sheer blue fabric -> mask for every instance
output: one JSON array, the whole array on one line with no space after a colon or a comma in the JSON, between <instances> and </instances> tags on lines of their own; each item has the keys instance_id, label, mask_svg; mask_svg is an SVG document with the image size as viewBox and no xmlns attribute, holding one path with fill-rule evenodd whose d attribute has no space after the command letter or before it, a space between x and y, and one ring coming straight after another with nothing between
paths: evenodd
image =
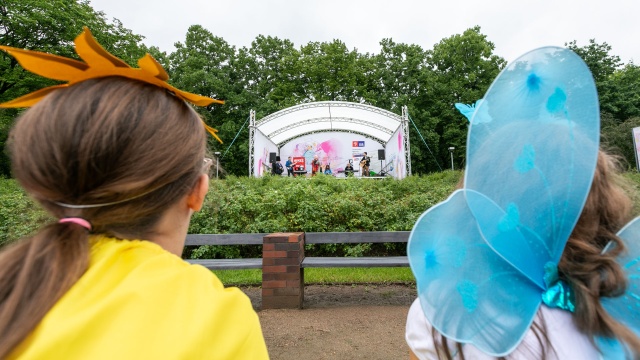
<instances>
[{"instance_id":1,"label":"sheer blue fabric","mask_svg":"<svg viewBox=\"0 0 640 360\"><path fill-rule=\"evenodd\" d=\"M473 104L468 105L463 103L455 103L454 106L458 109L460 113L466 117L470 122L475 112L476 108L478 108L482 101L482 99L479 99Z\"/></svg>"},{"instance_id":2,"label":"sheer blue fabric","mask_svg":"<svg viewBox=\"0 0 640 360\"><path fill-rule=\"evenodd\" d=\"M636 336L640 336L640 218L636 218L618 232L618 236L624 240L627 247L627 252L619 257L618 262L621 264L627 275L628 283L627 289L624 295L614 298L603 298L601 301L603 306L611 316L635 332ZM606 359L617 359L634 358L626 348L615 339L609 339L599 338L597 342Z\"/></svg>"},{"instance_id":3,"label":"sheer blue fabric","mask_svg":"<svg viewBox=\"0 0 640 360\"><path fill-rule=\"evenodd\" d=\"M454 192L448 199L425 212L418 220L411 233L408 248L410 264L417 281L419 298L426 317L437 330L452 340L472 344L489 355L504 356L515 349L530 326L548 288L544 270L557 265L569 236L582 210L592 182L599 148L599 113L597 93L591 73L583 61L573 52L565 48L547 47L531 51L505 67L472 114L467 143L467 162L463 189Z\"/></svg>"}]
</instances>

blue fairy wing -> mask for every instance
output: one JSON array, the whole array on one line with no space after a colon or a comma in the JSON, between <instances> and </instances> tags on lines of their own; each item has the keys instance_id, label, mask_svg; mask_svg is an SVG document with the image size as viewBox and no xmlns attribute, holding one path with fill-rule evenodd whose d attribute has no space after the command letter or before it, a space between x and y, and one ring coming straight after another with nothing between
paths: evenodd
<instances>
[{"instance_id":1,"label":"blue fairy wing","mask_svg":"<svg viewBox=\"0 0 640 360\"><path fill-rule=\"evenodd\" d=\"M599 143L599 111L595 84L587 67L579 57L569 50L560 48L542 48L526 54L512 63L503 70L474 112L469 129L464 189L455 193L447 200L423 214L414 227L408 246L411 267L417 279L420 300L426 316L436 329L452 340L473 344L486 353L497 356L511 352L525 335L541 302L541 296L546 287L543 272L549 263L557 264L570 234L580 214L590 188L596 163Z\"/></svg>"},{"instance_id":2,"label":"blue fairy wing","mask_svg":"<svg viewBox=\"0 0 640 360\"><path fill-rule=\"evenodd\" d=\"M479 231L476 221L467 204L465 190L457 190L445 201L431 208L420 217L411 232L408 244L408 257L418 285L418 294L423 311L435 329L449 338L462 343L470 343L485 352L494 356L502 356L512 351L522 339L531 324L541 302L540 290L536 285L490 248Z\"/></svg>"},{"instance_id":3,"label":"blue fairy wing","mask_svg":"<svg viewBox=\"0 0 640 360\"><path fill-rule=\"evenodd\" d=\"M549 262L557 264L570 234L578 219L590 188L596 164L599 144L599 109L595 84L588 68L578 56L568 49L548 47L535 50L526 54L507 66L493 83L477 109L469 130L467 149L467 168L465 174L465 188L483 195L468 200L468 204L486 241L501 256L544 288L544 267ZM501 210L488 217L486 209L496 207ZM505 233L519 233L514 238Z\"/></svg>"},{"instance_id":4,"label":"blue fairy wing","mask_svg":"<svg viewBox=\"0 0 640 360\"><path fill-rule=\"evenodd\" d=\"M462 103L455 103L455 105L456 109L470 121L472 117L476 107Z\"/></svg>"},{"instance_id":5,"label":"blue fairy wing","mask_svg":"<svg viewBox=\"0 0 640 360\"><path fill-rule=\"evenodd\" d=\"M469 105L461 103L456 103L454 104L456 108L463 115L471 122L476 110L482 102L482 99L478 99L474 104Z\"/></svg>"},{"instance_id":6,"label":"blue fairy wing","mask_svg":"<svg viewBox=\"0 0 640 360\"><path fill-rule=\"evenodd\" d=\"M638 336L640 336L640 218L636 218L619 231L618 236L624 240L628 251L619 257L618 261L625 271L628 279L627 290L622 296L614 298L603 298L601 301L603 306L612 317L632 330ZM598 339L598 345L606 356L605 358L610 359L618 358L625 359L624 350L621 345L611 339ZM613 356L617 353L617 357Z\"/></svg>"}]
</instances>

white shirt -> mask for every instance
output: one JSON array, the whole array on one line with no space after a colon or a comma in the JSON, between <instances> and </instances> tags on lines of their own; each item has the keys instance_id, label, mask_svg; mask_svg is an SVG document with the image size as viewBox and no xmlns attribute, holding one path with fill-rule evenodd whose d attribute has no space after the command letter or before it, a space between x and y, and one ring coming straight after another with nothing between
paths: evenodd
<instances>
[{"instance_id":1,"label":"white shirt","mask_svg":"<svg viewBox=\"0 0 640 360\"><path fill-rule=\"evenodd\" d=\"M563 310L549 308L541 305L539 312L544 318L546 325L546 333L555 352L550 349L546 359L567 359L596 360L602 358L599 352L589 340L587 336L579 332L572 320L572 314ZM437 355L434 345L430 323L425 317L418 299L413 302L408 314L405 338L410 349L420 360L437 359ZM508 359L541 359L541 347L533 331L529 329L523 340L513 352L508 355ZM469 343L462 347L466 359L495 359L482 352ZM453 355L455 352L455 345L454 341L447 341Z\"/></svg>"}]
</instances>

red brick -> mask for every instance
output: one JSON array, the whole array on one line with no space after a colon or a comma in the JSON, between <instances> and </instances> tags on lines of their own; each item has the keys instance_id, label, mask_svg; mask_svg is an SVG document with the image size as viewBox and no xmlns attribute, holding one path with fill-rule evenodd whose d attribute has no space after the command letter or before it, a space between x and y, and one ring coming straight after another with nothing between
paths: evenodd
<instances>
[{"instance_id":1,"label":"red brick","mask_svg":"<svg viewBox=\"0 0 640 360\"><path fill-rule=\"evenodd\" d=\"M263 287L262 292L262 297L271 296L275 295L274 294L275 289L264 289Z\"/></svg>"},{"instance_id":2,"label":"red brick","mask_svg":"<svg viewBox=\"0 0 640 360\"><path fill-rule=\"evenodd\" d=\"M296 249L297 250L291 251L287 251L287 256L285 257L292 258L299 258L300 255L300 251Z\"/></svg>"},{"instance_id":3,"label":"red brick","mask_svg":"<svg viewBox=\"0 0 640 360\"><path fill-rule=\"evenodd\" d=\"M268 280L287 280L294 281L292 280L298 281L300 278L299 274L295 273L263 273L263 281Z\"/></svg>"},{"instance_id":4,"label":"red brick","mask_svg":"<svg viewBox=\"0 0 640 360\"><path fill-rule=\"evenodd\" d=\"M263 258L284 258L288 257L286 251L264 251L263 254Z\"/></svg>"},{"instance_id":5,"label":"red brick","mask_svg":"<svg viewBox=\"0 0 640 360\"><path fill-rule=\"evenodd\" d=\"M275 262L274 265L292 265L299 266L300 264L300 260L297 258L289 258L284 257L280 258L274 258Z\"/></svg>"},{"instance_id":6,"label":"red brick","mask_svg":"<svg viewBox=\"0 0 640 360\"><path fill-rule=\"evenodd\" d=\"M294 234L289 234L288 238L288 242L298 242L303 240L303 233L292 233Z\"/></svg>"},{"instance_id":7,"label":"red brick","mask_svg":"<svg viewBox=\"0 0 640 360\"><path fill-rule=\"evenodd\" d=\"M272 281L264 281L262 285L263 289L266 288L282 288L286 287L286 285L287 281L283 280L276 280Z\"/></svg>"},{"instance_id":8,"label":"red brick","mask_svg":"<svg viewBox=\"0 0 640 360\"><path fill-rule=\"evenodd\" d=\"M299 273L301 269L299 266L287 266L286 272L289 273Z\"/></svg>"},{"instance_id":9,"label":"red brick","mask_svg":"<svg viewBox=\"0 0 640 360\"><path fill-rule=\"evenodd\" d=\"M270 244L273 245L275 247L274 250L283 251L298 250L298 246L297 244L285 243L278 243L274 244Z\"/></svg>"},{"instance_id":10,"label":"red brick","mask_svg":"<svg viewBox=\"0 0 640 360\"><path fill-rule=\"evenodd\" d=\"M276 263L276 259L274 258L264 258L263 256L262 263L263 267L266 266L275 265Z\"/></svg>"},{"instance_id":11,"label":"red brick","mask_svg":"<svg viewBox=\"0 0 640 360\"><path fill-rule=\"evenodd\" d=\"M263 266L263 273L285 273L287 270L287 266L283 265L279 265L277 266Z\"/></svg>"},{"instance_id":12,"label":"red brick","mask_svg":"<svg viewBox=\"0 0 640 360\"><path fill-rule=\"evenodd\" d=\"M302 308L302 296L291 295L293 296L280 296L266 297L262 299L262 309L298 308Z\"/></svg>"},{"instance_id":13,"label":"red brick","mask_svg":"<svg viewBox=\"0 0 640 360\"><path fill-rule=\"evenodd\" d=\"M263 245L262 252L268 251L272 251L276 250L275 248L275 244L270 243L264 244Z\"/></svg>"},{"instance_id":14,"label":"red brick","mask_svg":"<svg viewBox=\"0 0 640 360\"><path fill-rule=\"evenodd\" d=\"M278 243L289 242L289 237L286 235L271 234L264 237L263 238L263 244L266 243Z\"/></svg>"},{"instance_id":15,"label":"red brick","mask_svg":"<svg viewBox=\"0 0 640 360\"><path fill-rule=\"evenodd\" d=\"M277 289L273 289L273 296L289 296L294 295L299 296L300 294L301 289L299 288L279 288Z\"/></svg>"},{"instance_id":16,"label":"red brick","mask_svg":"<svg viewBox=\"0 0 640 360\"><path fill-rule=\"evenodd\" d=\"M295 279L297 280L287 280L286 283L286 287L289 288L301 287L301 283L300 279Z\"/></svg>"}]
</instances>

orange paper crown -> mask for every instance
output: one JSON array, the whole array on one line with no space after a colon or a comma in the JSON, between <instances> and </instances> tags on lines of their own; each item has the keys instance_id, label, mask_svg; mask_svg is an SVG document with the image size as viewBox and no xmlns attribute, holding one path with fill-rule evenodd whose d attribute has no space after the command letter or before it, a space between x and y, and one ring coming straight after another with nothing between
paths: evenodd
<instances>
[{"instance_id":1,"label":"orange paper crown","mask_svg":"<svg viewBox=\"0 0 640 360\"><path fill-rule=\"evenodd\" d=\"M223 104L223 101L179 90L166 82L169 78L167 73L157 61L149 54L138 60L139 68L133 68L120 59L106 51L94 38L88 28L85 27L83 32L74 40L76 52L85 62L46 53L4 46L0 46L0 50L4 50L15 58L23 68L41 76L56 80L65 81L69 83L44 88L7 102L0 104L1 108L15 108L32 106L56 89L67 87L85 80L111 76L120 76L145 82L169 90L177 97L198 106L205 106L215 103ZM218 131L209 126L203 120L203 125L209 133L222 143L216 133Z\"/></svg>"}]
</instances>

